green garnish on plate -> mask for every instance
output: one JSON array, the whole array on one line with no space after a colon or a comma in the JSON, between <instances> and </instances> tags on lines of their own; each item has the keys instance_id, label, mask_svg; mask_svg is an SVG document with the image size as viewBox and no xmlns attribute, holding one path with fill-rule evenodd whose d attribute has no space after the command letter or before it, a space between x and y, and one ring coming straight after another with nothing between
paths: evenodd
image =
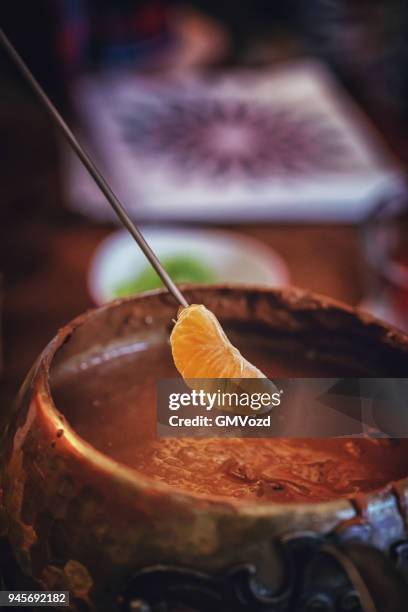
<instances>
[{"instance_id":1,"label":"green garnish on plate","mask_svg":"<svg viewBox=\"0 0 408 612\"><path fill-rule=\"evenodd\" d=\"M215 281L215 275L209 266L194 257L182 255L177 255L162 259L162 263L165 269L173 280L177 283L189 282L194 283L211 283ZM163 283L153 268L148 264L145 269L134 279L127 280L121 283L115 288L113 293L114 297L125 297L137 293L162 287Z\"/></svg>"}]
</instances>

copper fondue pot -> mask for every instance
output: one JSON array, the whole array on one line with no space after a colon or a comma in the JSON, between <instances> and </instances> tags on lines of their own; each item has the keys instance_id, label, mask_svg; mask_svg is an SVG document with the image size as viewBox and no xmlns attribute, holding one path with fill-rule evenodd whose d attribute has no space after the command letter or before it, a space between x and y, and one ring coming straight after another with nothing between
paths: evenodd
<instances>
[{"instance_id":1,"label":"copper fondue pot","mask_svg":"<svg viewBox=\"0 0 408 612\"><path fill-rule=\"evenodd\" d=\"M22 573L41 588L70 590L72 610L227 610L390 611L405 610L408 600L404 572L408 574L407 513L408 478L353 502L345 499L316 504L246 503L227 498L202 498L179 492L107 457L78 436L54 405L50 387L50 376L70 360L96 357L108 348L129 342L153 329L165 338L178 307L164 290L125 300L120 300L84 314L59 331L36 362L24 384L0 446L0 533L8 543ZM408 372L408 338L368 316L336 302L294 289L284 291L223 286L185 290L188 303L205 303L222 322L255 326L296 345L307 344L317 355L338 364L355 364L379 376L405 377Z\"/></svg>"}]
</instances>

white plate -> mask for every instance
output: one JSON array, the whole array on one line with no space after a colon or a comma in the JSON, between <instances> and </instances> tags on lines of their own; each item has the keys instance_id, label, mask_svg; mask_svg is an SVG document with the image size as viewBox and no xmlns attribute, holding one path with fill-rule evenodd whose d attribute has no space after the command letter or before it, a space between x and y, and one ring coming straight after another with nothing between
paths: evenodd
<instances>
[{"instance_id":1,"label":"white plate","mask_svg":"<svg viewBox=\"0 0 408 612\"><path fill-rule=\"evenodd\" d=\"M160 259L178 255L190 256L205 262L214 274L216 282L242 283L250 285L279 286L287 285L289 281L288 270L282 258L273 251L258 241L236 233L219 231L195 230L170 227L165 228L155 227L142 228L142 233ZM89 270L88 285L91 296L98 305L114 299L117 286L136 277L146 268L147 262L146 258L126 231L118 231L106 238L97 249Z\"/></svg>"}]
</instances>

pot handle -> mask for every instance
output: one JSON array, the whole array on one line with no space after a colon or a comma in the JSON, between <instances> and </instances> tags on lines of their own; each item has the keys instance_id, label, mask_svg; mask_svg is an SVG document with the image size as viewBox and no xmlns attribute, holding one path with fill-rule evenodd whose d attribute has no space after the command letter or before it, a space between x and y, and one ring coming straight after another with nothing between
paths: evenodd
<instances>
[{"instance_id":1,"label":"pot handle","mask_svg":"<svg viewBox=\"0 0 408 612\"><path fill-rule=\"evenodd\" d=\"M354 541L345 543L341 545L330 543L324 543L319 551L328 555L340 565L358 595L363 612L406 612L408 605L408 584L400 571L396 568L391 559L379 550L369 545Z\"/></svg>"}]
</instances>

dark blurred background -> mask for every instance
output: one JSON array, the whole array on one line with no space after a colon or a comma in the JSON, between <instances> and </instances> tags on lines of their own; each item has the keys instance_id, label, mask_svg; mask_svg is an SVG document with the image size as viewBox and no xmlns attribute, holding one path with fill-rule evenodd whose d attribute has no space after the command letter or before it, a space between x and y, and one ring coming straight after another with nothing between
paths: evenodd
<instances>
[{"instance_id":1,"label":"dark blurred background","mask_svg":"<svg viewBox=\"0 0 408 612\"><path fill-rule=\"evenodd\" d=\"M1 25L59 109L76 125L74 93L76 81L86 74L127 69L139 74L174 74L193 70L218 73L239 67L255 71L305 57L320 58L371 121L404 170L408 162L408 40L408 4L402 0L367 0L359 2L328 0L272 2L266 0L173 2L161 0L37 0L33 2L2 0ZM50 121L5 54L0 50L0 145L1 149L0 264L2 295L2 402L7 406L36 355L62 324L93 304L86 282L90 261L100 242L116 228L112 222L101 222L70 208L62 178L64 171L58 138ZM367 223L289 222L245 222L237 230L274 249L284 260L292 283L355 304L362 302L395 324L408 327L406 269L408 257L404 251L405 204L402 196L397 206L377 201ZM395 272L393 257L398 252L398 273L386 278L390 267ZM367 249L375 240L386 251L378 258L379 248ZM234 225L232 221L216 225L228 230ZM383 227L388 229L384 245ZM392 235L392 252L387 250ZM379 205L382 214L374 213Z\"/></svg>"}]
</instances>

